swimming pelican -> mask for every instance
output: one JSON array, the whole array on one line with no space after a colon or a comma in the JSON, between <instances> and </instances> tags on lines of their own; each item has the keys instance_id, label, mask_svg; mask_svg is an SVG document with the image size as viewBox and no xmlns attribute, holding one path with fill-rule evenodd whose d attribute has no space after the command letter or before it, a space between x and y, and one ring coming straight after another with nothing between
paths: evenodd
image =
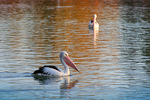
<instances>
[{"instance_id":1,"label":"swimming pelican","mask_svg":"<svg viewBox=\"0 0 150 100\"><path fill-rule=\"evenodd\" d=\"M55 77L66 76L70 75L70 71L68 66L72 67L74 69L79 72L78 68L77 67L72 61L68 55L68 53L64 51L63 50L60 54L60 60L62 64L64 67L64 71L63 71L60 69L54 66L50 65L46 65L42 67L37 70L35 70L33 74L35 75L48 76Z\"/></svg>"},{"instance_id":2,"label":"swimming pelican","mask_svg":"<svg viewBox=\"0 0 150 100\"><path fill-rule=\"evenodd\" d=\"M89 28L90 29L95 30L99 30L99 25L97 21L96 22L97 15L95 14L93 15L94 19L90 21L88 26Z\"/></svg>"}]
</instances>

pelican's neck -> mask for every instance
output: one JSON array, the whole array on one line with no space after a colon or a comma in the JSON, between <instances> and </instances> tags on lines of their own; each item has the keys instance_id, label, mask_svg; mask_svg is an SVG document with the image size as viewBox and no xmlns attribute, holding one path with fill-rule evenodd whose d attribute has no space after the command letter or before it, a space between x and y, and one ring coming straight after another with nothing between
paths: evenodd
<instances>
[{"instance_id":1,"label":"pelican's neck","mask_svg":"<svg viewBox=\"0 0 150 100\"><path fill-rule=\"evenodd\" d=\"M60 55L60 60L62 64L64 67L64 74L66 75L70 75L70 71L69 68L64 61L64 59L62 58L65 58Z\"/></svg>"},{"instance_id":2,"label":"pelican's neck","mask_svg":"<svg viewBox=\"0 0 150 100\"><path fill-rule=\"evenodd\" d=\"M96 17L94 17L93 22L95 25L96 21Z\"/></svg>"}]
</instances>

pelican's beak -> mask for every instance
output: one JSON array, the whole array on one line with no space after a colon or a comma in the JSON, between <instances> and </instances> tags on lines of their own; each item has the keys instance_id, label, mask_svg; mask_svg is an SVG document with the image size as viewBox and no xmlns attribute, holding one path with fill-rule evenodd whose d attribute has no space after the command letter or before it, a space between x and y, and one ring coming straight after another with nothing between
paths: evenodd
<instances>
[{"instance_id":1,"label":"pelican's beak","mask_svg":"<svg viewBox=\"0 0 150 100\"><path fill-rule=\"evenodd\" d=\"M79 69L77 67L70 58L69 56L65 56L64 59L64 60L66 64L74 69L80 73Z\"/></svg>"}]
</instances>

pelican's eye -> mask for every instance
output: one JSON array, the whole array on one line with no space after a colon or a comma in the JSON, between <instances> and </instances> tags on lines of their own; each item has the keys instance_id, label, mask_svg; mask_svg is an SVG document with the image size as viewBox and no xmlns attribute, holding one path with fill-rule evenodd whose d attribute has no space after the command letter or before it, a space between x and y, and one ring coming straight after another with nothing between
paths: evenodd
<instances>
[{"instance_id":1,"label":"pelican's eye","mask_svg":"<svg viewBox=\"0 0 150 100\"><path fill-rule=\"evenodd\" d=\"M65 56L67 56L69 55L65 53Z\"/></svg>"}]
</instances>

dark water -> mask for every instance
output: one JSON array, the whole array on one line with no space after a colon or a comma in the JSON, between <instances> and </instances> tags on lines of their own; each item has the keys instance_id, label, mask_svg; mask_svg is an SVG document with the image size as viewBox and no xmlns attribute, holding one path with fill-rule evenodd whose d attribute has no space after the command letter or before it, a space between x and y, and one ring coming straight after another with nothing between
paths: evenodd
<instances>
[{"instance_id":1,"label":"dark water","mask_svg":"<svg viewBox=\"0 0 150 100\"><path fill-rule=\"evenodd\" d=\"M38 100L41 99L45 100L54 99L76 99L83 100L81 99L104 100L130 100L128 99L147 100L150 98L150 4L149 0L82 0L30 0L0 0L0 88L1 100L26 99L34 99ZM39 67L48 64L53 64L63 69L63 68L59 60L59 53L62 51L67 51L72 59L78 67L82 73L79 73L70 68L72 75L73 76L56 78L38 77L32 77L31 73ZM97 20L100 26L100 31L93 36L93 31L88 30L88 22L91 20L94 13L98 14Z\"/></svg>"}]
</instances>

